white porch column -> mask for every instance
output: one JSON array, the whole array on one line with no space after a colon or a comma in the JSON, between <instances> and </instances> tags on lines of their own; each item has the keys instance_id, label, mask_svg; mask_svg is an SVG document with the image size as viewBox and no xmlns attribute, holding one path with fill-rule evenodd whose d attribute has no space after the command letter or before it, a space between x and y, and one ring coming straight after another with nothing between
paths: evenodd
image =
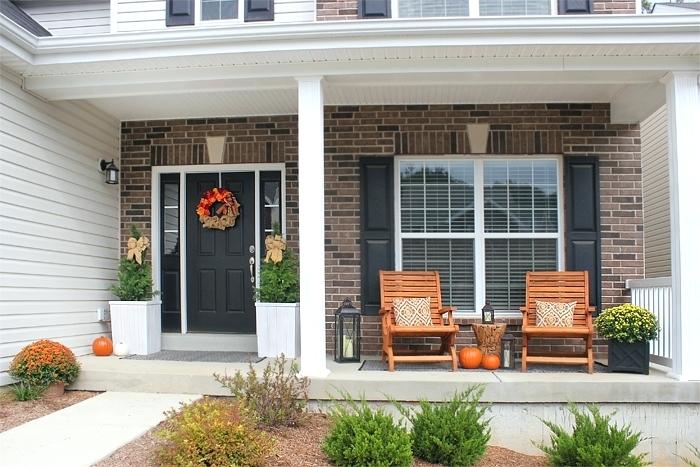
<instances>
[{"instance_id":1,"label":"white porch column","mask_svg":"<svg viewBox=\"0 0 700 467\"><path fill-rule=\"evenodd\" d=\"M298 79L298 180L300 287L301 373L306 376L325 377L328 373L326 365L325 304L325 251L324 190L324 147L323 100L322 77L307 77Z\"/></svg>"},{"instance_id":2,"label":"white porch column","mask_svg":"<svg viewBox=\"0 0 700 467\"><path fill-rule=\"evenodd\" d=\"M700 126L700 72L672 72L665 77L667 110L668 116L671 213L672 273L672 315L673 319L672 342L673 376L681 380L700 380L700 339L697 335L700 331L700 214L698 210L698 201L700 194L698 187L698 175L700 171L700 143L698 137Z\"/></svg>"}]
</instances>

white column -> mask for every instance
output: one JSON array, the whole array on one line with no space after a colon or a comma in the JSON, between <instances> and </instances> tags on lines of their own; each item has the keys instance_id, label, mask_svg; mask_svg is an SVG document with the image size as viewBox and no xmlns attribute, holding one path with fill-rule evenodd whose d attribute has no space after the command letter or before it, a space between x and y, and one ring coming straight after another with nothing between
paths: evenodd
<instances>
[{"instance_id":1,"label":"white column","mask_svg":"<svg viewBox=\"0 0 700 467\"><path fill-rule=\"evenodd\" d=\"M698 210L700 161L700 141L698 137L700 126L700 72L672 72L662 79L666 86L666 97L668 120L671 215L672 271L672 315L673 319L672 342L673 376L681 380L700 380L700 307L700 214Z\"/></svg>"},{"instance_id":2,"label":"white column","mask_svg":"<svg viewBox=\"0 0 700 467\"><path fill-rule=\"evenodd\" d=\"M298 78L298 139L299 233L300 289L301 373L306 376L325 377L328 373L326 366L325 309L325 276L324 167L323 100L322 77Z\"/></svg>"}]
</instances>

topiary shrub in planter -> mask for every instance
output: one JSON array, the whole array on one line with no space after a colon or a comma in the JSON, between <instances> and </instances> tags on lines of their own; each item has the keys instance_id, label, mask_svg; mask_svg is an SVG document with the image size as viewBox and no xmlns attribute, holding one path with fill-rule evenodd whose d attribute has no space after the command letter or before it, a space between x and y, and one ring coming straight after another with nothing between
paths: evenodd
<instances>
[{"instance_id":1,"label":"topiary shrub in planter","mask_svg":"<svg viewBox=\"0 0 700 467\"><path fill-rule=\"evenodd\" d=\"M613 372L625 372L649 374L649 341L654 339L658 336L659 330L658 320L652 313L641 307L630 304L624 304L606 309L594 321L599 334L608 340L608 369Z\"/></svg>"},{"instance_id":2,"label":"topiary shrub in planter","mask_svg":"<svg viewBox=\"0 0 700 467\"><path fill-rule=\"evenodd\" d=\"M57 342L49 340L40 340L26 346L15 356L10 365L9 372L10 376L19 380L21 384L29 388L29 392L38 390L42 392L52 384L57 383L62 386L70 384L76 380L80 370L80 366L71 350L65 346Z\"/></svg>"},{"instance_id":3,"label":"topiary shrub in planter","mask_svg":"<svg viewBox=\"0 0 700 467\"><path fill-rule=\"evenodd\" d=\"M604 467L609 466L632 467L648 465L644 460L646 453L636 455L631 453L643 439L640 432L633 432L628 424L620 428L616 425L611 425L611 415L602 415L598 407L594 405L587 405L587 411L581 410L574 404L569 404L568 410L574 417L574 426L571 435L563 427L548 421L542 421L552 432L551 439L551 446L536 443L537 447L545 453L552 466L571 466Z\"/></svg>"},{"instance_id":4,"label":"topiary shrub in planter","mask_svg":"<svg viewBox=\"0 0 700 467\"><path fill-rule=\"evenodd\" d=\"M473 386L460 393L455 393L452 399L443 403L433 404L425 400L420 401L420 410L410 410L398 404L399 411L410 420L412 426L413 452L415 456L434 464L469 466L477 462L484 454L490 437L489 420L484 417L489 406L479 404L484 390L483 386Z\"/></svg>"},{"instance_id":5,"label":"topiary shrub in planter","mask_svg":"<svg viewBox=\"0 0 700 467\"><path fill-rule=\"evenodd\" d=\"M242 404L221 399L206 398L187 405L183 405L180 411L170 410L163 428L156 434L166 442L156 452L161 465L193 466L197 465L218 466L261 466L265 464L265 460L272 452L274 442L268 434L256 428L254 419Z\"/></svg>"},{"instance_id":6,"label":"topiary shrub in planter","mask_svg":"<svg viewBox=\"0 0 700 467\"><path fill-rule=\"evenodd\" d=\"M345 405L336 405L330 413L332 424L330 431L323 443L322 448L324 452L334 464L344 466L407 466L412 464L411 436L403 427L396 423L391 415L381 410L373 411L364 400L357 402L346 396Z\"/></svg>"}]
</instances>

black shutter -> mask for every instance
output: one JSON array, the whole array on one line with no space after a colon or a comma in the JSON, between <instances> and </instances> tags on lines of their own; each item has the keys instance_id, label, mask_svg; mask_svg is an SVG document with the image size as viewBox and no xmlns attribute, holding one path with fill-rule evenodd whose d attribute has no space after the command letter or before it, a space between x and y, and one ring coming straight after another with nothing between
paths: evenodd
<instances>
[{"instance_id":1,"label":"black shutter","mask_svg":"<svg viewBox=\"0 0 700 467\"><path fill-rule=\"evenodd\" d=\"M358 0L358 16L361 18L391 18L391 4L390 0Z\"/></svg>"},{"instance_id":2,"label":"black shutter","mask_svg":"<svg viewBox=\"0 0 700 467\"><path fill-rule=\"evenodd\" d=\"M171 26L194 25L194 0L166 0L166 26Z\"/></svg>"},{"instance_id":3,"label":"black shutter","mask_svg":"<svg viewBox=\"0 0 700 467\"><path fill-rule=\"evenodd\" d=\"M360 234L361 248L361 294L362 310L364 314L378 315L380 305L379 288L379 270L394 270L394 223L393 200L393 157L368 157L360 159L360 216L361 230Z\"/></svg>"},{"instance_id":4,"label":"black shutter","mask_svg":"<svg viewBox=\"0 0 700 467\"><path fill-rule=\"evenodd\" d=\"M559 0L559 15L576 14L588 14L593 13L593 0Z\"/></svg>"},{"instance_id":5,"label":"black shutter","mask_svg":"<svg viewBox=\"0 0 700 467\"><path fill-rule=\"evenodd\" d=\"M274 0L245 0L245 6L244 19L246 22L259 21L270 21L274 20Z\"/></svg>"},{"instance_id":6,"label":"black shutter","mask_svg":"<svg viewBox=\"0 0 700 467\"><path fill-rule=\"evenodd\" d=\"M589 275L590 303L600 309L601 303L601 252L600 225L599 166L597 158L581 157L570 157L565 159L566 209L566 270L587 270Z\"/></svg>"}]
</instances>

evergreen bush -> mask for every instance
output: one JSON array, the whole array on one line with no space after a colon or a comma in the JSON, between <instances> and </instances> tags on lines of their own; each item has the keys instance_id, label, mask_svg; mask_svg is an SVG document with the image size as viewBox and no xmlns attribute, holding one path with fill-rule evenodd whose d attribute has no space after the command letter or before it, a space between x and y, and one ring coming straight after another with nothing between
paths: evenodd
<instances>
[{"instance_id":1,"label":"evergreen bush","mask_svg":"<svg viewBox=\"0 0 700 467\"><path fill-rule=\"evenodd\" d=\"M153 285L151 269L144 258L140 265L136 260L125 257L121 259L117 275L118 282L109 289L122 301L146 301L152 299L158 292L153 291ZM141 238L141 234L135 226L131 226L131 236L137 240Z\"/></svg>"}]
</instances>

